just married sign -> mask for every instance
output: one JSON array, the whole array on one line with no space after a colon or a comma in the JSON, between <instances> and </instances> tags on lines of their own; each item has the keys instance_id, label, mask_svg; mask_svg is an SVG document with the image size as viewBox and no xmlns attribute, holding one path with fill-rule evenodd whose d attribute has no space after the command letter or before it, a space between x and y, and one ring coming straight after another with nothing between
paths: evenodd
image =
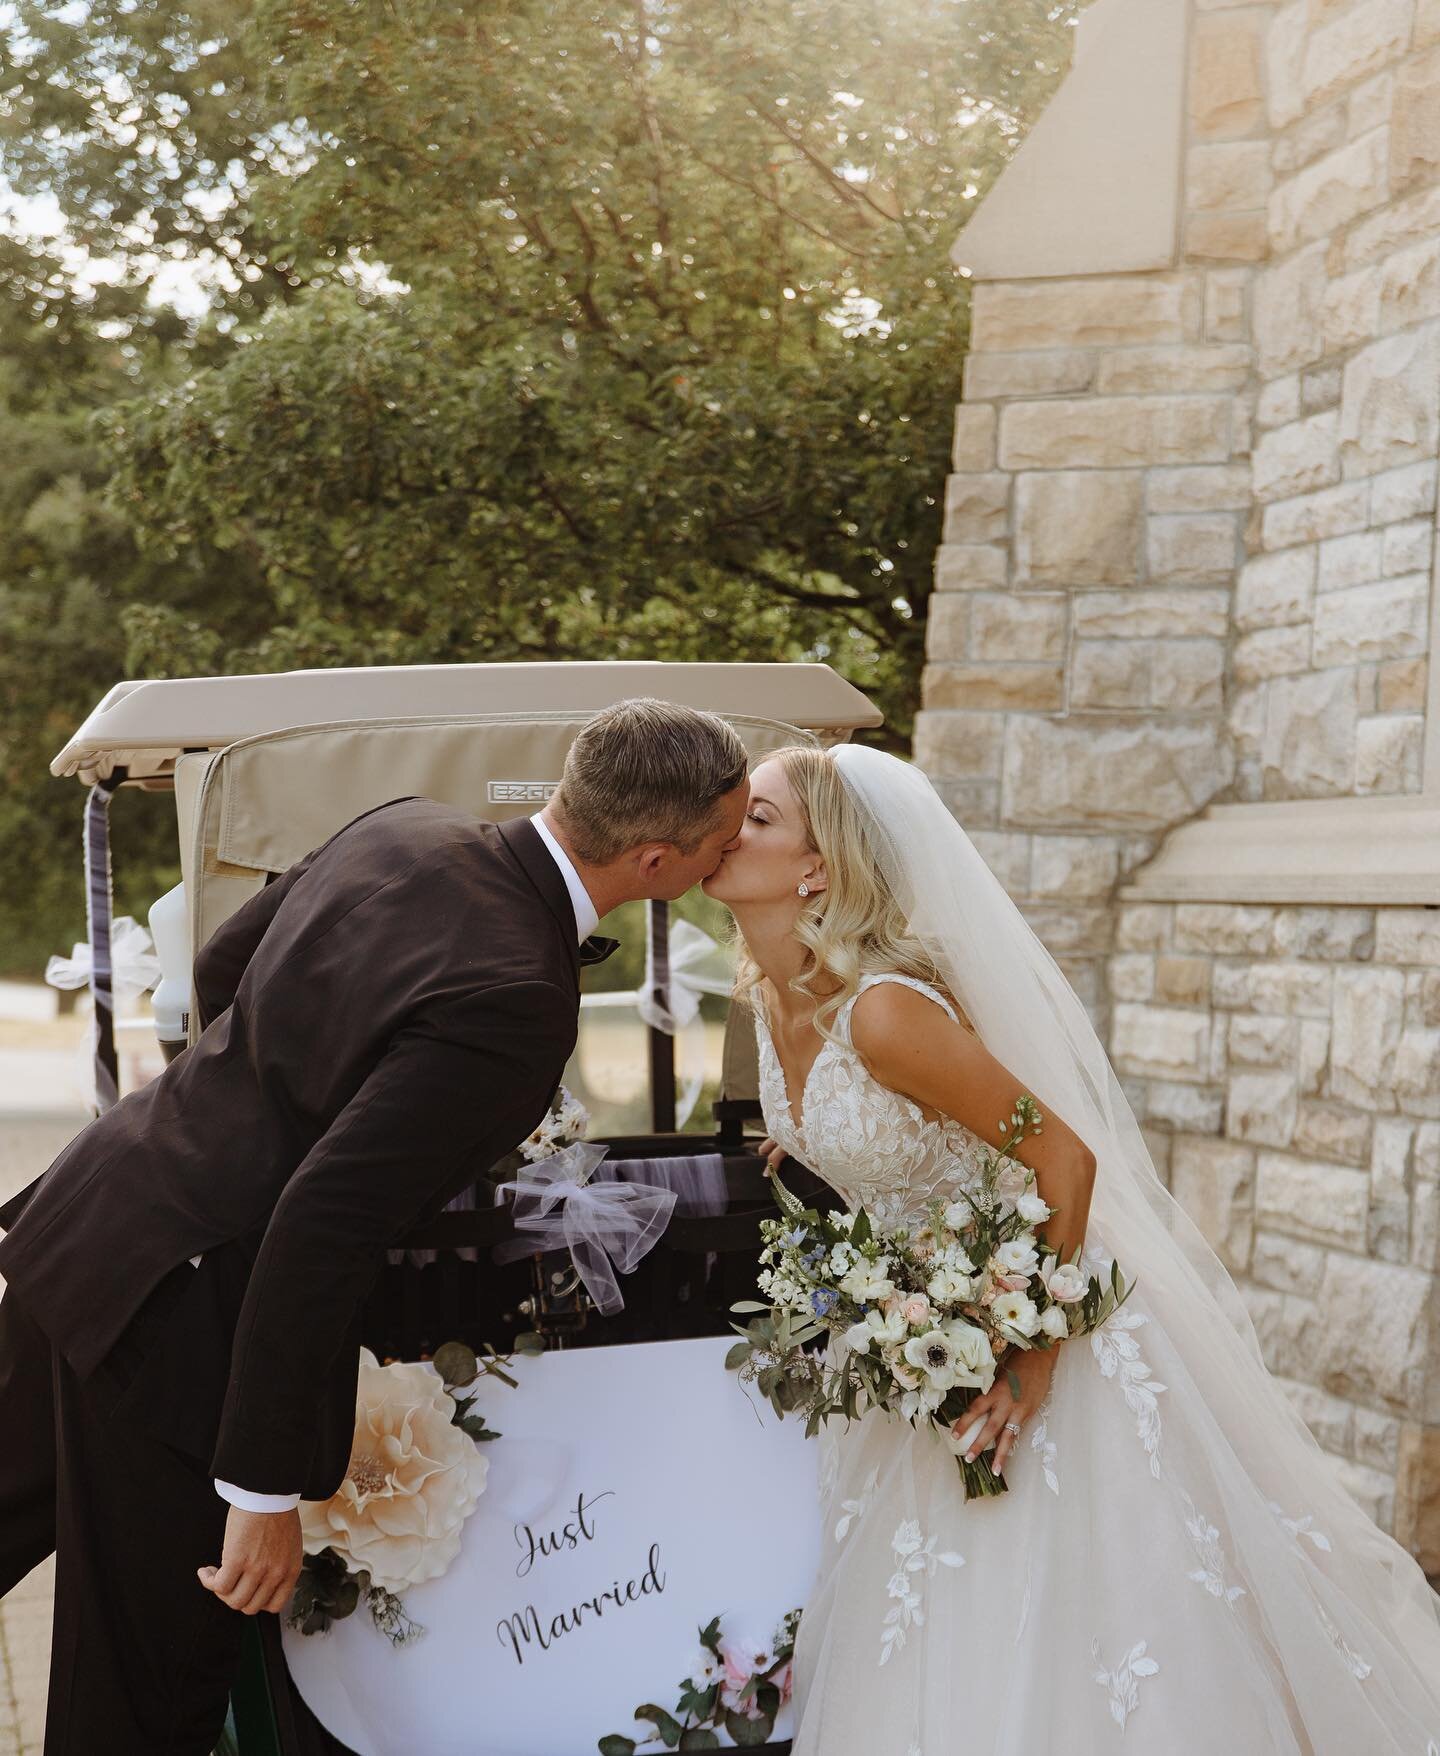
<instances>
[{"instance_id":1,"label":"just married sign","mask_svg":"<svg viewBox=\"0 0 1440 1756\"><path fill-rule=\"evenodd\" d=\"M816 1451L797 1423L780 1423L758 1398L748 1401L722 1363L732 1338L714 1338L567 1351L514 1361L518 1389L484 1379L476 1405L502 1436L484 1447L490 1470L478 1506L465 1524L460 1553L443 1576L405 1591L405 1610L427 1632L412 1644L396 1649L363 1613L338 1621L324 1636L284 1632L286 1658L301 1694L322 1725L362 1756L585 1756L607 1732L641 1738L650 1728L632 1717L639 1703L674 1704L677 1683L694 1669L700 1629L719 1616L725 1633L764 1648L788 1611L803 1606L814 1576L819 1547ZM775 1727L775 1740L789 1737L788 1707Z\"/></svg>"}]
</instances>

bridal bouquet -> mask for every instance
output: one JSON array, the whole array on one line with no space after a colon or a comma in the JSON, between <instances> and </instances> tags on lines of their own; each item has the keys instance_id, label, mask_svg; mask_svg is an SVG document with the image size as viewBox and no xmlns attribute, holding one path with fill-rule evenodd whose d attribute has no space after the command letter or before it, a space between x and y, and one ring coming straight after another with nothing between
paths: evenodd
<instances>
[{"instance_id":1,"label":"bridal bouquet","mask_svg":"<svg viewBox=\"0 0 1440 1756\"><path fill-rule=\"evenodd\" d=\"M1034 1231L1052 1211L1034 1189L1034 1174L1013 1156L1026 1135L1041 1132L1041 1112L1027 1093L999 1128L1003 1144L988 1154L980 1176L964 1194L932 1204L922 1224L877 1231L866 1211L821 1213L806 1207L774 1178L782 1219L762 1222L759 1287L770 1303L742 1302L731 1309L752 1318L727 1356L726 1366L755 1382L779 1415L803 1414L809 1436L834 1414L853 1419L867 1406L881 1408L921 1428L934 1425L955 1453L966 1498L1003 1492L1007 1485L982 1456L969 1463L951 1429L977 1395L989 1390L1007 1348L1044 1348L1100 1327L1132 1291L1113 1263L1108 1286L1080 1271L1080 1247L1067 1262L1044 1250ZM839 1344L827 1359L807 1345L828 1334Z\"/></svg>"}]
</instances>

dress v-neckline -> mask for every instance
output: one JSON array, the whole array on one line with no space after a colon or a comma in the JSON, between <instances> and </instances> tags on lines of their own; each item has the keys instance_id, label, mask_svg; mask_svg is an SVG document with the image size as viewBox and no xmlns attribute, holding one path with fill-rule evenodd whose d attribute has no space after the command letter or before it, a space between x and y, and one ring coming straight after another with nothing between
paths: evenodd
<instances>
[{"instance_id":1,"label":"dress v-neckline","mask_svg":"<svg viewBox=\"0 0 1440 1756\"><path fill-rule=\"evenodd\" d=\"M787 1119L797 1135L803 1137L805 1121L804 1115L806 1098L816 1070L827 1049L834 1045L827 1039L822 1037L820 1047L811 1062L800 1089L798 1112L791 1098L789 1081L764 1009L763 1003L756 1008L776 1068Z\"/></svg>"}]
</instances>

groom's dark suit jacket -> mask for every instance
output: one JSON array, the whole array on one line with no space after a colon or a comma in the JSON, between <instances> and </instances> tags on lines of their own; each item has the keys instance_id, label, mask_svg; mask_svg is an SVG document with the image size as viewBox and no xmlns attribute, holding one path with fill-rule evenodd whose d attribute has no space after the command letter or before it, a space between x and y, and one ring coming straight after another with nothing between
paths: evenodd
<instances>
[{"instance_id":1,"label":"groom's dark suit jacket","mask_svg":"<svg viewBox=\"0 0 1440 1756\"><path fill-rule=\"evenodd\" d=\"M193 988L203 1033L157 1077L86 1128L34 1184L0 1209L0 1272L82 1378L102 1367L146 1298L165 1281L165 1334L136 1393L151 1426L209 1459L213 1475L255 1491L329 1497L345 1476L353 1431L361 1307L391 1246L414 1224L431 1216L534 1128L545 1112L576 1039L580 964L574 910L558 867L528 819L495 826L428 799L410 797L370 810L268 884L224 923L196 957Z\"/></svg>"}]
</instances>

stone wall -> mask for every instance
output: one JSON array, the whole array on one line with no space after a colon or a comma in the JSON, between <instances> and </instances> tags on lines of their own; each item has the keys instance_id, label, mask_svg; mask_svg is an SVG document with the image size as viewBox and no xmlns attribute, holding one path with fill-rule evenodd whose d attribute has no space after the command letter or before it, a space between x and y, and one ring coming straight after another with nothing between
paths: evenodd
<instances>
[{"instance_id":1,"label":"stone wall","mask_svg":"<svg viewBox=\"0 0 1440 1756\"><path fill-rule=\"evenodd\" d=\"M1407 0L1353 0L1350 5L1291 5L1253 25L1265 34L1267 135L1241 149L1269 155L1246 189L1265 224L1252 294L1255 361L1254 521L1235 600L1234 697L1230 713L1240 798L1419 792L1421 785L1440 400L1440 13Z\"/></svg>"},{"instance_id":2,"label":"stone wall","mask_svg":"<svg viewBox=\"0 0 1440 1756\"><path fill-rule=\"evenodd\" d=\"M973 278L972 328L935 578L917 755L1092 1007L1162 1171L1243 1286L1268 1360L1364 1505L1440 1575L1440 740L1436 681L1429 676L1440 420L1440 0L1094 0L1071 77L955 248ZM1107 107L1084 99L1105 56L1134 55L1143 18L1147 62L1126 76L1176 93L1150 153L1134 151L1149 237L1173 237L1138 270L1119 244L1126 187L1096 175ZM1050 205L1070 215L1040 267Z\"/></svg>"},{"instance_id":3,"label":"stone wall","mask_svg":"<svg viewBox=\"0 0 1440 1756\"><path fill-rule=\"evenodd\" d=\"M1231 592L1249 500L1248 429L1236 394L1249 377L1249 348L1231 341L1204 269L1174 273L976 286L966 374L930 610L929 659L915 751L1017 896L1089 1001L1101 1000L1099 960L1108 948L1114 883L1153 851L1158 833L1192 814L1228 785L1234 772L1222 701Z\"/></svg>"},{"instance_id":4,"label":"stone wall","mask_svg":"<svg viewBox=\"0 0 1440 1756\"><path fill-rule=\"evenodd\" d=\"M1435 1515L1440 1377L1435 1371L1436 1272L1440 1267L1440 912L1422 909L1129 902L1120 905L1109 982L1114 1001L1111 1053L1134 1107L1147 1119L1158 1167L1245 1291L1265 1355L1323 1445L1341 1457L1348 1486L1381 1523L1418 1547Z\"/></svg>"}]
</instances>

